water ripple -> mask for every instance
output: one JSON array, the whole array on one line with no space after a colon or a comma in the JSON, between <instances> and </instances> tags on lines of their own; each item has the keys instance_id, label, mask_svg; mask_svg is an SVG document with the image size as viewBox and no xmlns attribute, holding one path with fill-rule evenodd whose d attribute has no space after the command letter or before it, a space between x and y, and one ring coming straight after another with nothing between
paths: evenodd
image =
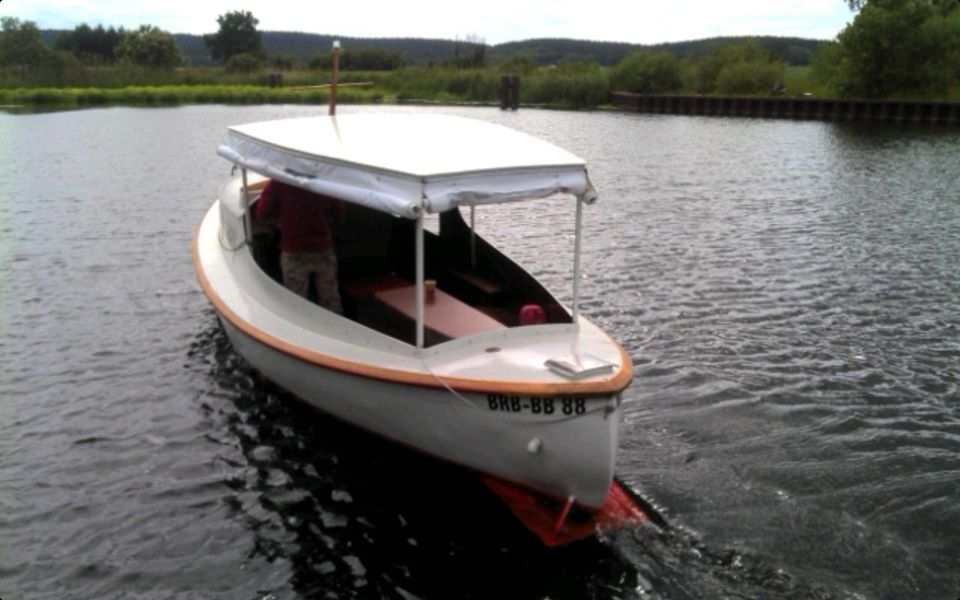
<instances>
[{"instance_id":1,"label":"water ripple","mask_svg":"<svg viewBox=\"0 0 960 600\"><path fill-rule=\"evenodd\" d=\"M149 110L115 109L0 117L0 130L15 148L0 173L0 482L0 590L27 598L203 597L208 598L782 598L955 598L960 584L956 545L960 530L960 183L955 174L960 137L930 128L593 113L434 108L503 123L570 147L587 160L602 200L586 210L581 308L622 342L636 364L636 379L625 395L619 474L658 506L669 526L615 532L554 553L541 549L468 474L395 448L312 412L261 380L231 351L190 271L189 235L227 170L212 154L227 124L314 113L314 107L209 107ZM568 204L545 201L478 209L478 231L531 270L564 302L570 302L574 218Z\"/></svg>"}]
</instances>

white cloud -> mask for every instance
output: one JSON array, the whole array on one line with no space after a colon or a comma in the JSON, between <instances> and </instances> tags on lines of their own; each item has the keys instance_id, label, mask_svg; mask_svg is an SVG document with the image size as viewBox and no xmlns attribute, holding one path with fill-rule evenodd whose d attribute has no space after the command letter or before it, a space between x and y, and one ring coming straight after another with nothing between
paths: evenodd
<instances>
[{"instance_id":1,"label":"white cloud","mask_svg":"<svg viewBox=\"0 0 960 600\"><path fill-rule=\"evenodd\" d=\"M648 44L729 35L767 35L833 38L852 17L843 0L786 0L778 3L767 0L731 0L723 3L704 0L674 0L655 3L618 0L487 0L475 3L463 3L446 0L411 0L405 3L383 0L361 0L309 3L281 0L244 6L231 0L174 0L148 5L118 0L101 0L92 3L73 0L48 0L37 2L6 0L0 6L0 15L36 21L41 28L72 28L81 22L133 28L146 22L176 33L201 33L217 31L216 16L232 10L250 10L260 21L260 30L299 31L365 37L406 37L451 38L477 35L492 43L544 37L562 37Z\"/></svg>"}]
</instances>

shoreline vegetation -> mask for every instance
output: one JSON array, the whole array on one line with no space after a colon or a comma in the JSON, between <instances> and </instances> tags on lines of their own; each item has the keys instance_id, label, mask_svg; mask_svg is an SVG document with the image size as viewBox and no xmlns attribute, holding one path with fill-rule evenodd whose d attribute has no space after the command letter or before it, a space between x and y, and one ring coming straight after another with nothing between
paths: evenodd
<instances>
[{"instance_id":1,"label":"shoreline vegetation","mask_svg":"<svg viewBox=\"0 0 960 600\"><path fill-rule=\"evenodd\" d=\"M832 41L768 37L718 38L649 46L556 39L529 40L490 46L477 36L454 40L389 39L353 41L341 51L337 98L343 104L384 103L497 104L503 75L519 76L519 105L581 109L611 107L611 92L679 96L798 97L883 100L960 102L960 2L945 0L845 0L856 16ZM328 36L257 31L258 20L248 11L232 11L218 17L219 32L200 36L177 36L147 24L134 31L81 24L71 31L40 31L34 22L0 16L0 105L33 108L85 107L114 105L159 106L190 104L325 104L328 100L331 62Z\"/></svg>"},{"instance_id":2,"label":"shoreline vegetation","mask_svg":"<svg viewBox=\"0 0 960 600\"><path fill-rule=\"evenodd\" d=\"M299 73L283 73L282 85L267 84L267 75L236 82L151 83L135 85L30 86L0 89L0 105L18 105L26 107L74 106L80 107L114 105L148 106L187 104L324 104L328 102L329 87L321 74ZM342 73L337 88L337 104L422 103L457 104L497 104L501 74L488 70L449 70L413 68L387 73ZM608 105L609 82L602 73L589 75L521 78L521 103L526 106L535 105L563 108L593 108Z\"/></svg>"},{"instance_id":3,"label":"shoreline vegetation","mask_svg":"<svg viewBox=\"0 0 960 600\"><path fill-rule=\"evenodd\" d=\"M98 67L93 74L66 85L46 84L11 87L0 81L0 106L30 108L78 108L108 106L170 106L190 104L326 104L328 100L328 72L303 69L279 73L279 78L268 69L240 75L229 74L219 67L192 67L160 72L127 67ZM338 104L382 104L424 103L497 105L502 69L491 67L468 69L436 67L407 67L391 71L341 71L337 92ZM616 68L587 63L567 64L548 68L535 68L520 76L520 105L567 109L593 109L610 107L610 93L625 88L616 84ZM731 90L735 95L833 98L830 88L817 82L810 66L786 66L779 80L780 89ZM923 101L960 101L960 86L956 86L946 95L919 94L901 99ZM729 95L729 90L706 93L682 86L673 93L692 96L712 96Z\"/></svg>"}]
</instances>

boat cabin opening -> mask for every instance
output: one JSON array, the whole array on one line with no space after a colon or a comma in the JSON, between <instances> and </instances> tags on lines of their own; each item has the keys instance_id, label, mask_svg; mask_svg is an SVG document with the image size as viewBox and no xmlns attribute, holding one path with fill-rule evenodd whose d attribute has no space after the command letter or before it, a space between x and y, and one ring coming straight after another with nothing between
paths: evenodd
<instances>
[{"instance_id":1,"label":"boat cabin opening","mask_svg":"<svg viewBox=\"0 0 960 600\"><path fill-rule=\"evenodd\" d=\"M538 324L568 324L574 322L571 314L532 276L478 235L457 208L439 213L437 231L423 230L423 346L429 346L481 332ZM417 306L416 289L418 220L399 217L354 203L344 202L344 213L341 222L331 222L335 254L337 258L337 280L345 317L411 345L417 345ZM278 233L265 224L249 221L252 232L250 243L255 261L264 272L282 285ZM266 180L248 184L247 199L251 213ZM307 298L316 300L316 289L312 283Z\"/></svg>"}]
</instances>

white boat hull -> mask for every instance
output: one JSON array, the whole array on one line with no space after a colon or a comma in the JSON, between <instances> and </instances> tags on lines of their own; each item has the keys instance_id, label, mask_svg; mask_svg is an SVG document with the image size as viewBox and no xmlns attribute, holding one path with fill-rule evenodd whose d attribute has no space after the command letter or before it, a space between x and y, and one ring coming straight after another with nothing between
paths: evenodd
<instances>
[{"instance_id":1,"label":"white boat hull","mask_svg":"<svg viewBox=\"0 0 960 600\"><path fill-rule=\"evenodd\" d=\"M613 474L620 416L619 398L615 395L579 399L575 397L537 398L539 414L534 414L530 396L501 394L455 393L443 388L418 387L358 376L307 363L265 345L238 330L228 320L220 318L235 350L263 375L316 408L372 432L421 451L530 488L556 498L574 497L577 503L589 509L601 506ZM551 415L543 414L550 405Z\"/></svg>"},{"instance_id":2,"label":"white boat hull","mask_svg":"<svg viewBox=\"0 0 960 600\"><path fill-rule=\"evenodd\" d=\"M633 377L630 361L621 347L583 317L576 324L517 327L463 337L429 348L416 348L323 309L291 293L260 270L247 247L224 243L220 202L214 204L195 232L193 247L194 268L203 289L211 301L236 351L264 376L320 410L372 432L432 455L523 486L563 501L572 496L579 506L592 510L601 507L613 477L620 416L620 393ZM559 376L544 366L545 359L577 348L617 365L615 372L574 382Z\"/></svg>"}]
</instances>

